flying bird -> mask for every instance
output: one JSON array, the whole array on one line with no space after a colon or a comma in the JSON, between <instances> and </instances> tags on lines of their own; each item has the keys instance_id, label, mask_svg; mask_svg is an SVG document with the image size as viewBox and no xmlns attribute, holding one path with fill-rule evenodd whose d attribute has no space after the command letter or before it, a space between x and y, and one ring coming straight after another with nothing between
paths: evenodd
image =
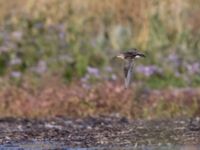
<instances>
[{"instance_id":1,"label":"flying bird","mask_svg":"<svg viewBox=\"0 0 200 150\"><path fill-rule=\"evenodd\" d=\"M128 88L131 82L133 69L133 61L135 58L144 57L146 56L144 54L139 52L137 49L133 48L134 49L131 49L127 51L123 52L116 56L115 57L115 58L119 58L124 60L125 61L124 68L125 83L125 87Z\"/></svg>"}]
</instances>

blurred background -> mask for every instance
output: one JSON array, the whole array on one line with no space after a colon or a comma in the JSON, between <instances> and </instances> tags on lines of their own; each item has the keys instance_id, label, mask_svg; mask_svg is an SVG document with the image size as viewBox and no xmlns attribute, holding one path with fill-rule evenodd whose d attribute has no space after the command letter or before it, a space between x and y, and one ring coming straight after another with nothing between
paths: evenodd
<instances>
[{"instance_id":1,"label":"blurred background","mask_svg":"<svg viewBox=\"0 0 200 150\"><path fill-rule=\"evenodd\" d=\"M200 0L126 0L51 0L18 0L8 1L0 0L0 112L0 117L9 116L33 117L65 115L66 116L79 117L115 114L125 116L131 118L143 118L147 119L156 118L186 116L190 116L199 111L200 81ZM148 56L144 59L138 60L135 64L132 87L126 90L124 88L124 82L122 69L123 63L118 60L112 60L112 57L122 51L133 47L137 48Z\"/></svg>"}]
</instances>

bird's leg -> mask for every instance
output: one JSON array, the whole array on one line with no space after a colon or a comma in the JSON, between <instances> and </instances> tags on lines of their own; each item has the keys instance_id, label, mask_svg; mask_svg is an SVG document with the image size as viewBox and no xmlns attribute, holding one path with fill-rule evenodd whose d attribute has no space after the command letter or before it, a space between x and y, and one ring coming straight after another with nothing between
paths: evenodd
<instances>
[{"instance_id":1,"label":"bird's leg","mask_svg":"<svg viewBox=\"0 0 200 150\"><path fill-rule=\"evenodd\" d=\"M129 84L130 86L132 76L133 66L133 61L131 60L127 60L127 61L124 67L125 81L125 87L128 88Z\"/></svg>"}]
</instances>

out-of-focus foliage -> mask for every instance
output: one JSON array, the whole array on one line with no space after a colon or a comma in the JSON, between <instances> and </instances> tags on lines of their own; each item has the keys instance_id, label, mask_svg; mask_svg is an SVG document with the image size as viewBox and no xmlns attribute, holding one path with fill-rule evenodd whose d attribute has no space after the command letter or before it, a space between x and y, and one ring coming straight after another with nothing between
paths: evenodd
<instances>
[{"instance_id":1,"label":"out-of-focus foliage","mask_svg":"<svg viewBox=\"0 0 200 150\"><path fill-rule=\"evenodd\" d=\"M67 114L73 116L84 116L96 114L103 114L118 113L126 116L133 117L155 118L156 117L171 117L183 115L191 115L195 110L199 110L200 105L199 100L199 89L194 87L200 86L200 0L8 0L10 1L0 0L0 98L1 102L0 109L0 116L41 116ZM136 47L146 54L146 58L136 61L133 75L135 84L129 89L124 90L122 75L122 62L111 58L122 50L131 48ZM176 87L188 87L181 89L176 89ZM57 77L59 82L53 82Z\"/></svg>"},{"instance_id":2,"label":"out-of-focus foliage","mask_svg":"<svg viewBox=\"0 0 200 150\"><path fill-rule=\"evenodd\" d=\"M127 49L131 47L136 47L144 51L147 55L146 59L139 61L144 65L139 65L135 70L135 80L146 80L150 87L158 88L168 86L198 86L200 82L200 49L200 19L199 15L200 11L200 2L197 0L167 0L163 1L153 0L104 0L100 1L96 0L31 0L24 0L6 1L0 0L0 65L0 75L3 78L19 81L26 75L33 77L41 76L44 74L53 74L60 75L68 81L79 78L87 79L91 80L91 76L88 72L89 68L101 69L99 75L105 79L105 73L111 57L122 49ZM116 72L111 69L106 78L116 78L115 74ZM118 66L117 70L121 71ZM95 78L100 79L95 76L92 80Z\"/></svg>"},{"instance_id":3,"label":"out-of-focus foliage","mask_svg":"<svg viewBox=\"0 0 200 150\"><path fill-rule=\"evenodd\" d=\"M187 88L177 89L151 90L141 88L139 89L135 87L133 91L131 88L124 90L124 88L120 82L113 82L104 81L90 87L74 82L69 85L61 83L53 79L48 78L42 86L37 87L37 91L35 88L26 85L20 86L8 86L1 88L0 95L1 104L0 107L0 116L34 117L44 117L66 115L76 117L83 117L97 115L110 115L112 114L125 116L131 118L143 118L147 119L180 117L181 116L187 117L191 116L195 113L200 116L199 108L200 104L199 98L200 94L200 89ZM95 70L89 70L94 73L95 73Z\"/></svg>"}]
</instances>

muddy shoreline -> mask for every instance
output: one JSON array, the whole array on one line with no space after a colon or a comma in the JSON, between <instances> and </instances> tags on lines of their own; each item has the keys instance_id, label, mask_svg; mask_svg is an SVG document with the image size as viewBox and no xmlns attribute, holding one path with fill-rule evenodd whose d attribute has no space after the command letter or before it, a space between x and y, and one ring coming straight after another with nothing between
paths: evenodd
<instances>
[{"instance_id":1,"label":"muddy shoreline","mask_svg":"<svg viewBox=\"0 0 200 150\"><path fill-rule=\"evenodd\" d=\"M19 143L27 143L36 141L39 142L57 142L70 147L110 147L121 146L125 147L129 146L152 145L175 145L200 144L200 130L196 129L192 130L188 126L189 118L162 119L163 120L152 120L148 121L144 120L128 120L127 118L121 117L102 116L100 117L90 117L82 119L75 119L64 117L60 117L44 119L4 118L0 119L0 145Z\"/></svg>"}]
</instances>

